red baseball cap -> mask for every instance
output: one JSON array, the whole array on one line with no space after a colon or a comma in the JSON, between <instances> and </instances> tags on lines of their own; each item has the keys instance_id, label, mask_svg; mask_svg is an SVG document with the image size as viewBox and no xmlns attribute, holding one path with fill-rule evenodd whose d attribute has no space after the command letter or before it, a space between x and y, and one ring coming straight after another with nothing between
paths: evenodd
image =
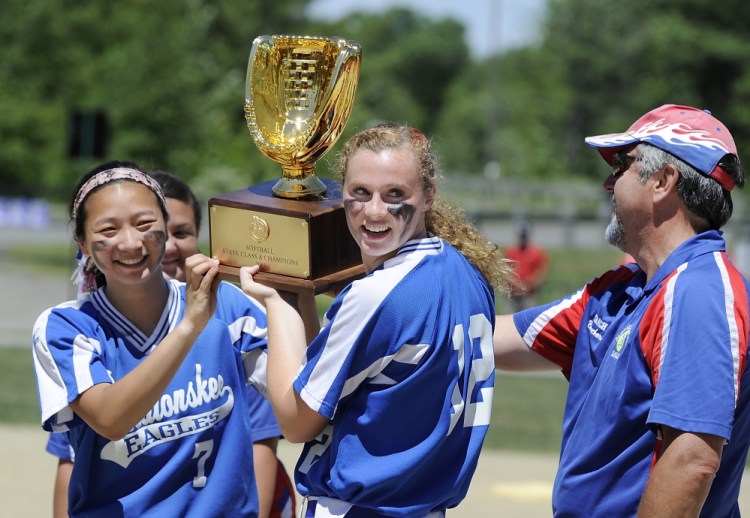
<instances>
[{"instance_id":1,"label":"red baseball cap","mask_svg":"<svg viewBox=\"0 0 750 518\"><path fill-rule=\"evenodd\" d=\"M626 132L587 137L584 141L590 146L596 148L607 163L611 164L615 154L623 148L639 142L646 142L667 152L689 164L703 174L717 181L726 191L730 191L736 186L731 176L717 164L727 154L738 156L734 141L728 129L708 111L686 106L667 104L648 112L631 125Z\"/></svg>"}]
</instances>

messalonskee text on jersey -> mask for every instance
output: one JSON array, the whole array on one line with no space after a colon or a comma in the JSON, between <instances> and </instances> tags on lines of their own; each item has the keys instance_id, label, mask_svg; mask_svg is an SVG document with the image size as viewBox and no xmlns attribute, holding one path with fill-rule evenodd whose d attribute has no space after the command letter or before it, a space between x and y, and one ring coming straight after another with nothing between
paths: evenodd
<instances>
[{"instance_id":1,"label":"messalonskee text on jersey","mask_svg":"<svg viewBox=\"0 0 750 518\"><path fill-rule=\"evenodd\" d=\"M599 315L595 314L593 318L587 323L587 328L592 335L599 340L602 340L603 332L608 328L608 323L601 319Z\"/></svg>"},{"instance_id":2,"label":"messalonskee text on jersey","mask_svg":"<svg viewBox=\"0 0 750 518\"><path fill-rule=\"evenodd\" d=\"M178 389L170 394L165 393L144 418L122 439L110 442L102 449L101 458L115 462L126 468L133 459L157 445L166 442L176 440L189 435L194 434L211 427L229 415L233 407L234 400L232 388L224 385L223 376L203 378L201 364L196 364L195 380L188 382L186 389ZM203 407L202 412L185 415L169 421L170 417ZM214 402L223 400L218 406Z\"/></svg>"}]
</instances>

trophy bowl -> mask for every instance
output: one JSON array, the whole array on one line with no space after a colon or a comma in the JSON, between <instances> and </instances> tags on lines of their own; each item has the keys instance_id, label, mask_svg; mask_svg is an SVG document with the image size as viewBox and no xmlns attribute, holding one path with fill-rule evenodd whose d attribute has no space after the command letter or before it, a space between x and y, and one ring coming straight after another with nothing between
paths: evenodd
<instances>
[{"instance_id":1,"label":"trophy bowl","mask_svg":"<svg viewBox=\"0 0 750 518\"><path fill-rule=\"evenodd\" d=\"M272 188L273 195L289 199L315 198L325 193L327 187L315 174L315 164L338 139L351 113L359 76L361 51L358 43L338 37L263 35L254 40L248 62L244 111L249 131L258 149L266 156L282 165L282 177Z\"/></svg>"},{"instance_id":2,"label":"trophy bowl","mask_svg":"<svg viewBox=\"0 0 750 518\"><path fill-rule=\"evenodd\" d=\"M324 293L337 290L364 274L360 249L348 230L339 182L315 176L315 164L339 138L351 113L360 70L361 52L359 44L336 37L308 36L260 36L253 41L247 70L245 112L248 128L259 151L282 166L283 177L212 197L208 202L211 256L220 261L220 277L237 283L240 267L261 264L261 271L254 277L260 282L287 292Z\"/></svg>"}]
</instances>

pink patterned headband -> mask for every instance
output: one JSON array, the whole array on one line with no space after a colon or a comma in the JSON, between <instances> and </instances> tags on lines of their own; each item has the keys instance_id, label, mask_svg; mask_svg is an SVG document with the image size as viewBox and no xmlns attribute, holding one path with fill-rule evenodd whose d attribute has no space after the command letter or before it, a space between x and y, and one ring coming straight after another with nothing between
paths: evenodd
<instances>
[{"instance_id":1,"label":"pink patterned headband","mask_svg":"<svg viewBox=\"0 0 750 518\"><path fill-rule=\"evenodd\" d=\"M143 184L153 191L159 199L163 207L166 207L165 197L161 188L157 182L150 176L137 170L126 168L113 168L97 173L84 183L79 190L74 201L72 211L72 219L76 220L79 210L81 204L90 193L96 188L107 183L118 180L128 180Z\"/></svg>"}]
</instances>

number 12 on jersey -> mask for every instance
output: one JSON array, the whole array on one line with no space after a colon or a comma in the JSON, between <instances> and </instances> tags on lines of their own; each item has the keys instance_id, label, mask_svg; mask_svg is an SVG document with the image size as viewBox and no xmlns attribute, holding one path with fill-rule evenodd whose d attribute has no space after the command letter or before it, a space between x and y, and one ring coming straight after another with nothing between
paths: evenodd
<instances>
[{"instance_id":1,"label":"number 12 on jersey","mask_svg":"<svg viewBox=\"0 0 750 518\"><path fill-rule=\"evenodd\" d=\"M485 426L490 424L493 390L493 386L486 382L492 378L494 371L494 356L491 323L483 313L471 316L469 325L468 336L469 340L468 351L471 361L467 363L465 359L466 349L464 325L460 324L455 326L452 339L454 350L457 354L459 377L452 394L451 401L453 411L448 431L449 436L463 415L463 427ZM479 340L481 357L474 358L474 340ZM468 370L468 382L465 380Z\"/></svg>"}]
</instances>

